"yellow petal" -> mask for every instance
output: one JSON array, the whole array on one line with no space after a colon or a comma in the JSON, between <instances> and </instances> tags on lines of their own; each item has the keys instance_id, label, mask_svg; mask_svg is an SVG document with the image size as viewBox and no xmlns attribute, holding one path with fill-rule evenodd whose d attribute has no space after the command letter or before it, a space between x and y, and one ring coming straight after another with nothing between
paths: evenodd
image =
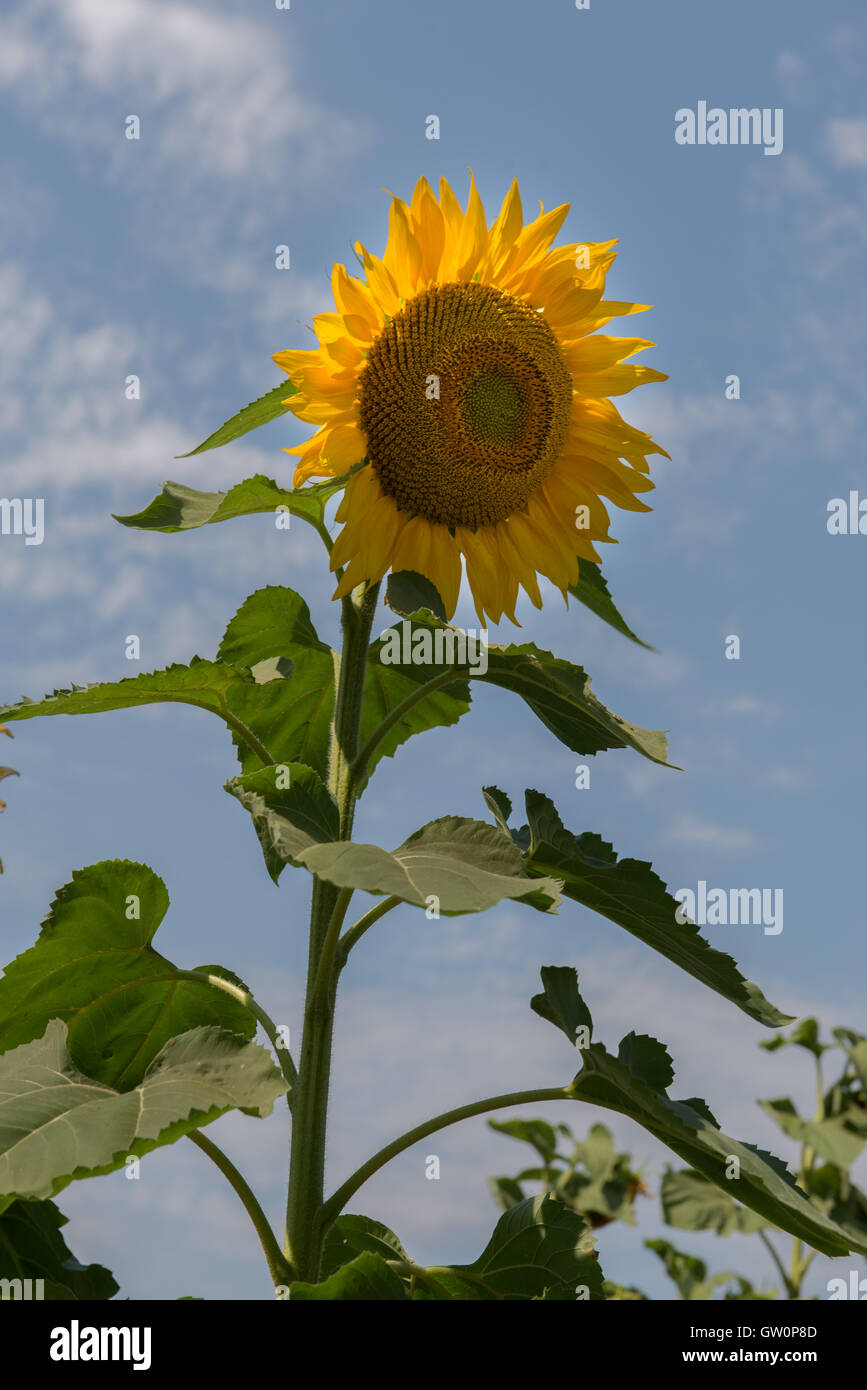
<instances>
[{"instance_id":1,"label":"yellow petal","mask_svg":"<svg viewBox=\"0 0 867 1390\"><path fill-rule=\"evenodd\" d=\"M461 586L462 568L460 549L446 527L441 525L434 525L431 529L431 541L426 574L436 588L442 598L447 618L451 619L457 605Z\"/></svg>"},{"instance_id":2,"label":"yellow petal","mask_svg":"<svg viewBox=\"0 0 867 1390\"><path fill-rule=\"evenodd\" d=\"M366 456L367 444L364 434L356 424L342 423L329 431L322 449L322 458L336 474L345 471Z\"/></svg>"},{"instance_id":3,"label":"yellow petal","mask_svg":"<svg viewBox=\"0 0 867 1390\"><path fill-rule=\"evenodd\" d=\"M483 258L487 249L487 229L484 209L477 189L472 171L470 171L470 191L467 208L463 221L456 254L458 279L462 281L471 279Z\"/></svg>"}]
</instances>

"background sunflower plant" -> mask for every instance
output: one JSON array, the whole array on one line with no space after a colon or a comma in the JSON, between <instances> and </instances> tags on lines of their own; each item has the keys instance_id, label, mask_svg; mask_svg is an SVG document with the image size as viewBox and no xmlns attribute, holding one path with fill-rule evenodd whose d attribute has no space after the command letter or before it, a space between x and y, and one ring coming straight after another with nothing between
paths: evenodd
<instances>
[{"instance_id":1,"label":"background sunflower plant","mask_svg":"<svg viewBox=\"0 0 867 1390\"><path fill-rule=\"evenodd\" d=\"M291 864L312 876L306 999L297 1064L277 1023L232 970L218 964L180 970L152 945L169 903L165 885L146 864L108 860L80 869L55 897L36 943L8 966L0 986L0 1246L16 1268L30 1268L36 1246L54 1271L53 1297L110 1298L117 1286L104 1269L76 1266L57 1231L64 1221L51 1200L70 1181L105 1173L185 1135L222 1170L250 1216L279 1297L301 1300L600 1300L608 1296L587 1211L549 1191L510 1202L474 1263L430 1268L415 1261L386 1226L347 1209L367 1180L408 1147L461 1120L524 1104L585 1101L628 1115L741 1207L823 1254L867 1253L863 1230L810 1201L779 1160L723 1133L703 1099L672 1100L673 1063L661 1041L630 1032L613 1052L598 1038L573 965L544 966L531 1009L566 1036L573 1059L551 1083L470 1101L398 1135L331 1193L324 1186L332 1032L340 977L366 932L401 902L436 916L482 912L507 899L553 913L566 897L607 917L768 1028L791 1021L699 934L647 862L621 857L595 833L567 830L546 794L526 791L526 825L514 825L509 797L493 786L482 791L489 819L451 815L423 824L392 851L352 840L355 808L380 760L413 735L460 720L477 682L514 692L563 745L581 756L624 747L667 766L667 739L612 714L593 693L585 670L528 642L486 647L484 662L468 663L452 620L464 579L480 621L516 620L519 589L541 607L540 576L636 642L602 579L598 546L610 542L608 506L647 512L650 455L665 451L623 419L611 399L664 374L628 360L651 343L598 331L646 306L604 299L614 242L555 245L568 205L525 221L516 183L490 226L473 180L465 209L444 180L437 196L422 178L408 203L393 197L382 258L358 244L359 274L333 267L333 307L313 318L316 348L274 353L287 378L225 423L192 453L223 445L290 411L314 430L299 447L293 488L259 475L213 494L169 482L144 511L117 520L141 530L180 532L246 514L285 511L310 523L322 540L335 576L342 637L339 652L318 636L301 595L278 585L253 592L230 621L216 656L121 681L76 687L0 710L5 721L181 701L215 713L231 731L240 768L225 786L251 818L273 881ZM261 1117L283 1096L292 1118L285 1231L275 1234L245 1178L203 1130L232 1107ZM381 596L409 639L383 659L387 633L370 640ZM374 901L354 919L349 909L357 891Z\"/></svg>"}]
</instances>

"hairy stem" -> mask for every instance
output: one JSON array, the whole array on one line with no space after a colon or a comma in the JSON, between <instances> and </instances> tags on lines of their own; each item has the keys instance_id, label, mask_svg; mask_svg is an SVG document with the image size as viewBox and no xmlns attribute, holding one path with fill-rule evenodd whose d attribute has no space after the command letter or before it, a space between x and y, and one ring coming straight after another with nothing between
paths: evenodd
<instances>
[{"instance_id":1,"label":"hairy stem","mask_svg":"<svg viewBox=\"0 0 867 1390\"><path fill-rule=\"evenodd\" d=\"M308 964L302 1044L293 1120L286 1227L286 1253L301 1280L318 1281L324 1230L322 1223L326 1129L334 1014L337 983L336 955L339 932L352 893L315 878L311 904ZM351 839L356 796L350 769L357 754L370 634L380 585L358 587L342 604L343 647L339 658L335 652L337 691L332 728L328 785L340 812L340 839Z\"/></svg>"},{"instance_id":2,"label":"hairy stem","mask_svg":"<svg viewBox=\"0 0 867 1390\"><path fill-rule=\"evenodd\" d=\"M259 1238L274 1286L292 1283L295 1276L294 1270L282 1253L276 1238L258 1201L246 1181L225 1153L199 1130L188 1132L187 1137L210 1158L225 1176L239 1197L247 1212Z\"/></svg>"},{"instance_id":3,"label":"hairy stem","mask_svg":"<svg viewBox=\"0 0 867 1390\"><path fill-rule=\"evenodd\" d=\"M574 1094L565 1087L528 1090L491 1097L446 1112L423 1123L394 1140L369 1159L326 1201L322 1209L323 1235L358 1189L394 1157L421 1140L455 1123L508 1106L558 1100L575 1100Z\"/></svg>"}]
</instances>

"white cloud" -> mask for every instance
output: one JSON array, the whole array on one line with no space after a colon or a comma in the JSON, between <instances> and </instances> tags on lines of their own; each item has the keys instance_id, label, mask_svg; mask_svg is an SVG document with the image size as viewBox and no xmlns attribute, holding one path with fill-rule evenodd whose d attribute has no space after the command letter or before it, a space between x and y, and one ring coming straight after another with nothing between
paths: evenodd
<instances>
[{"instance_id":1,"label":"white cloud","mask_svg":"<svg viewBox=\"0 0 867 1390\"><path fill-rule=\"evenodd\" d=\"M751 851L758 848L760 842L752 833L742 828L721 826L692 813L682 813L677 819L668 834L669 840L687 847L708 849L722 851Z\"/></svg>"},{"instance_id":2,"label":"white cloud","mask_svg":"<svg viewBox=\"0 0 867 1390\"><path fill-rule=\"evenodd\" d=\"M804 64L797 54L789 50L783 50L778 54L775 64L776 71L781 77L797 79L801 77L804 71Z\"/></svg>"},{"instance_id":3,"label":"white cloud","mask_svg":"<svg viewBox=\"0 0 867 1390\"><path fill-rule=\"evenodd\" d=\"M841 118L829 121L826 130L827 145L833 162L839 168L867 168L867 118Z\"/></svg>"},{"instance_id":4,"label":"white cloud","mask_svg":"<svg viewBox=\"0 0 867 1390\"><path fill-rule=\"evenodd\" d=\"M12 90L52 135L117 150L119 159L147 161L154 147L161 161L179 164L186 179L206 174L275 184L281 177L281 156L291 153L299 162L296 172L304 180L359 136L357 125L302 98L292 77L284 20L276 9L264 11L266 22L171 0L70 0L59 7L51 0L30 0L9 12L0 27L0 82ZM128 113L141 117L141 142L126 140L122 123ZM124 98L120 106L113 103L108 116L105 97Z\"/></svg>"},{"instance_id":5,"label":"white cloud","mask_svg":"<svg viewBox=\"0 0 867 1390\"><path fill-rule=\"evenodd\" d=\"M721 702L711 707L712 710L724 715L747 718L754 723L768 724L775 722L780 718L781 710L775 703L762 697L744 693Z\"/></svg>"}]
</instances>

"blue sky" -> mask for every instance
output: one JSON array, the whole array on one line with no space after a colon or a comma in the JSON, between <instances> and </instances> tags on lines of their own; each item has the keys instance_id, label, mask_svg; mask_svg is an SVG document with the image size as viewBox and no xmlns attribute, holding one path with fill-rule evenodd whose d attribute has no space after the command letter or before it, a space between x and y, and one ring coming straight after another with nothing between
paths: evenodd
<instances>
[{"instance_id":1,"label":"blue sky","mask_svg":"<svg viewBox=\"0 0 867 1390\"><path fill-rule=\"evenodd\" d=\"M323 637L334 639L336 617L318 543L298 522L285 534L263 516L174 537L127 532L109 514L138 511L170 476L199 488L222 488L257 471L289 482L285 445L305 438L304 428L282 420L221 451L175 460L240 405L278 381L270 353L308 344L310 315L328 307L330 263L385 244L388 196L445 173L463 199L471 166L491 214L517 175L527 211L569 200L568 241L621 238L608 292L655 308L610 330L653 338L646 362L671 374L619 403L672 454L655 462L651 514L615 514L605 571L626 619L660 651L645 654L549 590L544 611L520 610L524 638L585 665L608 706L646 728L669 728L675 773L621 750L593 760L590 790L575 790L574 757L503 692L484 689L458 729L425 734L383 766L359 813L357 837L393 846L412 824L450 811L481 816L480 785L547 791L573 830L596 829L623 854L651 860L668 884L783 888L786 925L776 937L750 926L705 929L784 1010L863 1029L864 537L827 534L827 502L863 489L867 116L860 82L867 36L858 4L592 0L586 12L566 0L356 4L146 0L9 3L0 22L0 184L4 191L0 241L0 496L45 498L45 543L0 535L3 636L0 700L131 673L123 639L140 635L143 671L215 652L227 620L253 588L285 582L305 594ZM506 905L484 916L431 923L406 908L381 922L354 955L341 997L328 1171L331 1187L387 1139L432 1113L481 1095L566 1079L572 1060L528 1006L542 964L575 964L602 1038L612 1046L630 1027L664 1039L678 1068L674 1094L706 1096L729 1132L794 1156L754 1099L790 1092L809 1108L812 1081L795 1056L758 1051L762 1029L606 922L567 903L556 920ZM308 882L299 870L277 891L264 874L250 823L220 787L235 765L222 725L199 710L167 708L21 724L3 754L22 774L4 784L2 914L3 959L30 945L53 894L78 866L117 856L146 861L166 880L173 904L157 944L182 966L218 959L245 976L273 1016L298 1028ZM192 1145L181 1143L146 1160L138 1184L116 1174L63 1193L75 1253L111 1264L127 1296L269 1297L268 1280L235 1197ZM496 1220L484 1178L517 1167L521 1151L477 1121L437 1139L441 1181L423 1179L424 1149L412 1150L360 1193L353 1207L391 1223L417 1260L473 1259ZM784 109L784 150L773 158L755 146L679 146L675 111L698 105ZM286 1111L262 1122L227 1116L212 1129L280 1220ZM656 1202L644 1202L639 1232L612 1229L600 1244L606 1274L667 1297L669 1287L639 1239L660 1233ZM676 1234L676 1242L724 1268L770 1276L752 1245ZM617 1139L658 1175L665 1154L643 1131L610 1117ZM565 1116L579 1132L604 1115L590 1109ZM822 1292L829 1262L816 1260L810 1291ZM274 269L278 243L291 246L292 270ZM141 401L124 399L127 374L140 375ZM726 635L741 636L741 660L725 660ZM123 138L127 115L140 116L141 140ZM725 377L740 376L740 400L725 400ZM440 116L440 140L424 138L428 114Z\"/></svg>"}]
</instances>

